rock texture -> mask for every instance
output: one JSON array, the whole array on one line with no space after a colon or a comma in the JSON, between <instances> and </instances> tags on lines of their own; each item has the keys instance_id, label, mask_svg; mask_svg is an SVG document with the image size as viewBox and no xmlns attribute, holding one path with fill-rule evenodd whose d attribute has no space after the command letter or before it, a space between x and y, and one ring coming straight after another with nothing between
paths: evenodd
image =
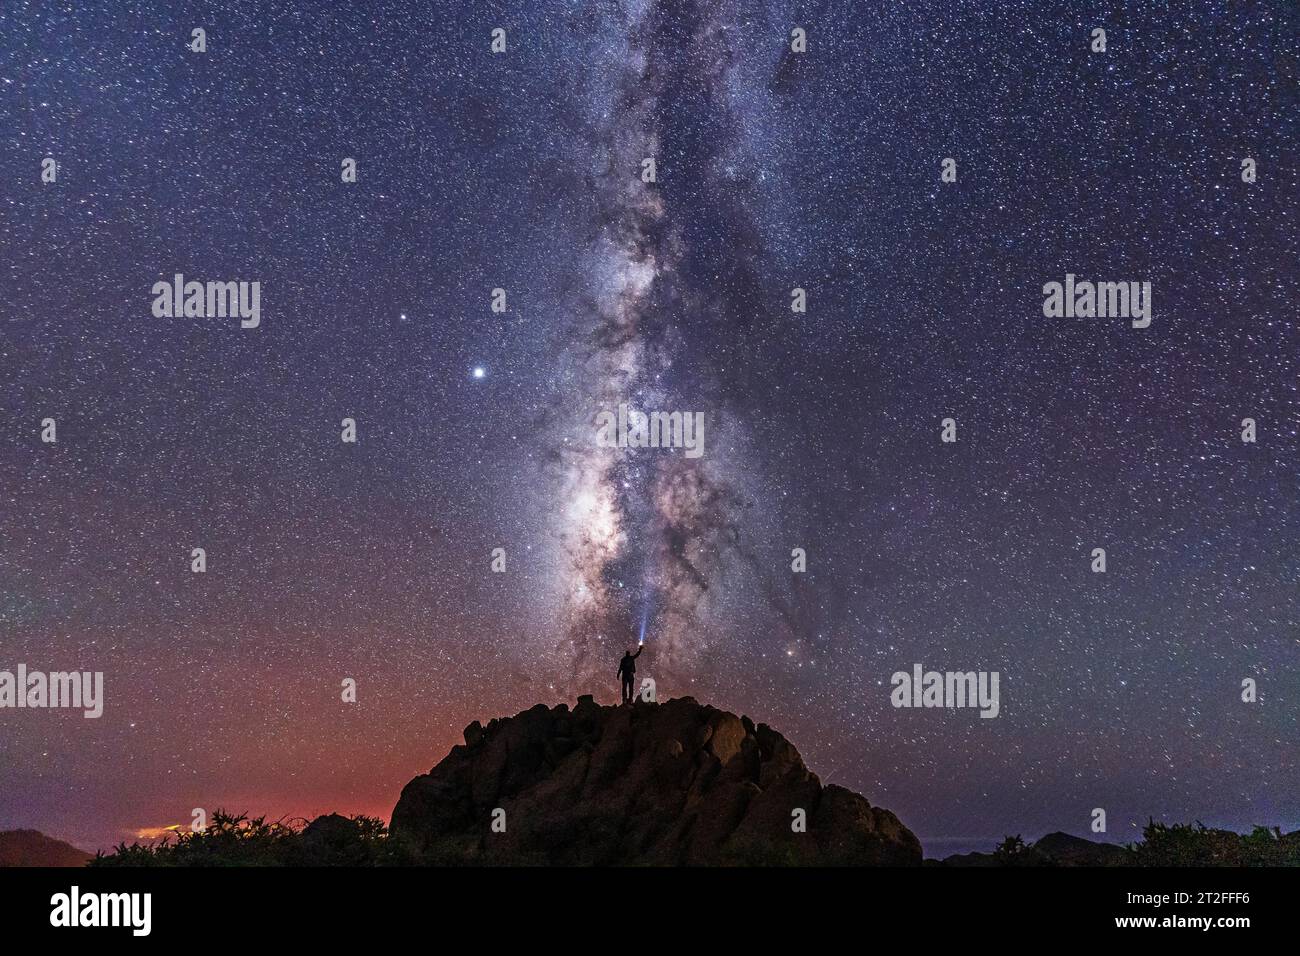
<instances>
[{"instance_id":1,"label":"rock texture","mask_svg":"<svg viewBox=\"0 0 1300 956\"><path fill-rule=\"evenodd\" d=\"M429 773L405 786L391 819L391 834L425 862L442 863L573 865L920 865L923 853L916 837L889 811L872 807L862 796L835 785L823 786L785 737L768 727L683 697L663 703L602 707L584 695L573 709L540 705L513 717L468 725L461 744ZM792 832L795 809L806 812L806 832ZM492 832L495 809L505 810L505 832Z\"/></svg>"}]
</instances>

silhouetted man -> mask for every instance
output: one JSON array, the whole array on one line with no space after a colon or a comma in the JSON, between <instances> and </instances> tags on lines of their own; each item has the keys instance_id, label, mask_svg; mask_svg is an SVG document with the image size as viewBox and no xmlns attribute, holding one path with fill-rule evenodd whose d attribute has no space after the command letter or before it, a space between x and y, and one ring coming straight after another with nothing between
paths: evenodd
<instances>
[{"instance_id":1,"label":"silhouetted man","mask_svg":"<svg viewBox=\"0 0 1300 956\"><path fill-rule=\"evenodd\" d=\"M618 673L621 679L622 689L622 703L630 703L634 698L634 690L635 660L645 647L641 646L634 655L629 649L620 662Z\"/></svg>"}]
</instances>

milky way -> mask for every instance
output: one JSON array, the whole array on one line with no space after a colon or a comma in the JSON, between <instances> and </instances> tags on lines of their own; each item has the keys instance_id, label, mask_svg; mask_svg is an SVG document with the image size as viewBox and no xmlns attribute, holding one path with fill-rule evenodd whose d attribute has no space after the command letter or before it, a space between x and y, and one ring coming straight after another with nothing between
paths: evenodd
<instances>
[{"instance_id":1,"label":"milky way","mask_svg":"<svg viewBox=\"0 0 1300 956\"><path fill-rule=\"evenodd\" d=\"M332 810L388 815L404 782L442 758L468 723L591 692L613 703L618 657L646 631L637 677L771 724L793 741L815 772L895 811L934 855L960 839L985 848L1009 833L1087 832L1093 807L1107 808L1110 840L1135 839L1148 818L1299 828L1300 337L1296 334L1298 12L1293 2L1114 5L1076 0L918 0L909 3L595 2L119 4L6 2L0 12L0 584L0 666L103 671L104 714L0 710L0 827L32 827L91 847L189 820L196 806L299 816ZM916 666L1001 673L999 716L891 707L890 675ZM175 275L261 282L261 323L151 315L151 286ZM1043 315L1043 285L1071 275L1152 283L1152 324ZM601 446L596 417L620 405L704 415L704 452ZM43 419L58 420L58 443L41 442ZM202 25L208 51L185 48Z\"/></svg>"},{"instance_id":2,"label":"milky way","mask_svg":"<svg viewBox=\"0 0 1300 956\"><path fill-rule=\"evenodd\" d=\"M688 244L669 216L655 176L644 175L644 160L664 155L663 145L674 140L673 106L692 97L703 101L712 127L725 134L730 123L727 61L734 58L736 10L644 4L611 11L594 25L595 44L574 54L592 67L584 97L586 136L577 158L586 161L593 202L589 211L592 239L573 278L573 344L559 360L565 372L562 414L551 444L563 472L558 497L568 504L555 515L566 568L558 580L565 589L563 651L574 653L578 684L607 681L608 660L645 619L650 626L659 670L672 678L697 661L702 644L716 636L700 614L726 563L741 554L741 512L754 505L733 478L754 460L740 458L741 439L718 397L718 384L707 364L694 361L681 327L697 322L717 303L679 272ZM641 410L692 410L707 403L713 456L695 464L657 449L602 448L593 444L597 414L625 404ZM691 178L708 180L732 142L723 134L692 159ZM675 161L664 163L667 177L682 174Z\"/></svg>"}]
</instances>

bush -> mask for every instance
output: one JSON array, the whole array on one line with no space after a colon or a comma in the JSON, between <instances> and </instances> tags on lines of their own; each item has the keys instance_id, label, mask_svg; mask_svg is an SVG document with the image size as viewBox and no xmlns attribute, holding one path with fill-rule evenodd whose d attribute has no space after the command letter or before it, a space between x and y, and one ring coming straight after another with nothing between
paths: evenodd
<instances>
[{"instance_id":1,"label":"bush","mask_svg":"<svg viewBox=\"0 0 1300 956\"><path fill-rule=\"evenodd\" d=\"M381 819L359 815L351 818L333 814L312 821L268 822L265 817L251 818L217 809L209 826L199 832L179 833L174 841L169 838L152 845L120 843L111 854L99 853L88 865L105 867L136 866L354 866L399 865L412 862L401 846L388 839L387 828Z\"/></svg>"},{"instance_id":2,"label":"bush","mask_svg":"<svg viewBox=\"0 0 1300 956\"><path fill-rule=\"evenodd\" d=\"M1140 866L1300 866L1300 831L1283 835L1279 828L1255 827L1250 834L1242 835L1231 831L1208 828L1201 823L1168 825L1150 820L1143 832L1143 842L1131 847Z\"/></svg>"}]
</instances>

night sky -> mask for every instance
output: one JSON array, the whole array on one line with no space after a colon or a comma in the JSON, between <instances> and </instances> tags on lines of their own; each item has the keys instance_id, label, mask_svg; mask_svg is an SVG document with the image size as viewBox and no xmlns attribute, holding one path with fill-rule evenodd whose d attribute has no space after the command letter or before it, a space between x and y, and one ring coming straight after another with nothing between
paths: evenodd
<instances>
[{"instance_id":1,"label":"night sky","mask_svg":"<svg viewBox=\"0 0 1300 956\"><path fill-rule=\"evenodd\" d=\"M0 710L0 828L31 827L93 849L218 808L294 817L335 810L388 816L403 784L441 759L468 723L590 693L617 702L616 663L647 621L638 677L777 727L819 775L896 812L933 855L1057 829L1087 836L1093 807L1107 809L1110 840L1136 840L1146 819L1300 828L1300 342L1295 320L1300 257L1300 7L1291 1L1174 3L678 0L368 3L5 2L0 13L0 669L103 671L105 711ZM704 453L597 447L594 415L619 405L704 413ZM924 668L1000 672L1001 714L891 707L891 673ZM196 280L261 282L261 327L241 330L238 318L154 318L152 286L179 273ZM1153 283L1154 320L1043 317L1043 286L1066 277ZM193 27L206 29L207 52L188 51ZM807 53L790 52L792 28L807 30ZM791 572L791 549L807 550L808 572ZM940 442L942 419L955 418L958 441ZM791 311L791 289L806 289L807 313ZM356 419L358 442L340 441L344 417Z\"/></svg>"}]
</instances>

